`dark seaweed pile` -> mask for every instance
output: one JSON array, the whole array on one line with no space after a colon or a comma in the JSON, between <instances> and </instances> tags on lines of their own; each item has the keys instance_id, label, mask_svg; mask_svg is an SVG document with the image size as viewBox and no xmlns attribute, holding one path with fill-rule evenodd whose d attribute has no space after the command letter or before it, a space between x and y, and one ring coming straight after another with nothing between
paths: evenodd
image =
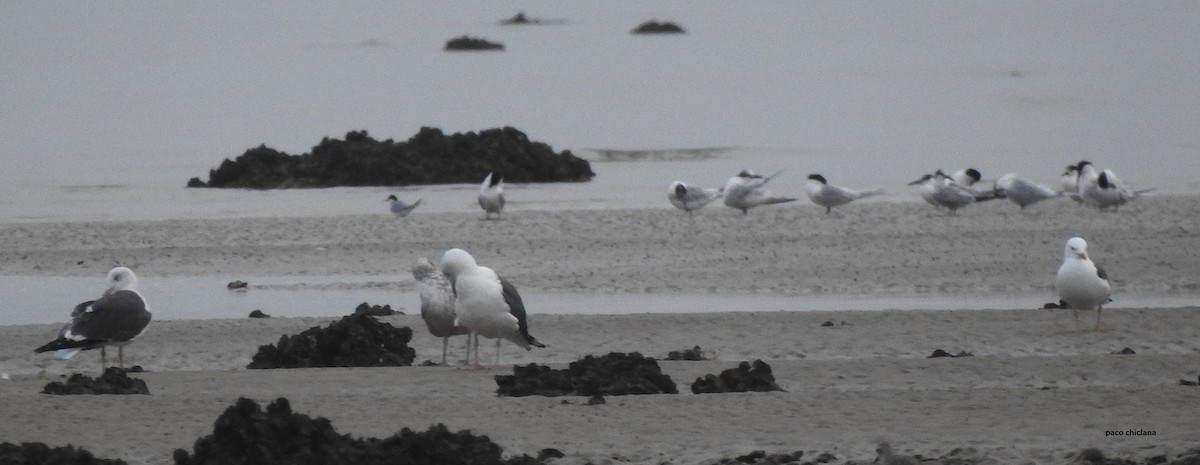
<instances>
[{"instance_id":1,"label":"dark seaweed pile","mask_svg":"<svg viewBox=\"0 0 1200 465\"><path fill-rule=\"evenodd\" d=\"M144 380L127 377L126 370L116 367L108 367L99 378L94 378L78 373L71 375L66 382L51 382L44 386L42 394L62 395L95 394L115 394L119 395L140 394L149 394L148 388Z\"/></svg>"},{"instance_id":2,"label":"dark seaweed pile","mask_svg":"<svg viewBox=\"0 0 1200 465\"><path fill-rule=\"evenodd\" d=\"M756 360L752 363L742 361L737 368L725 370L718 375L710 374L696 380L691 387L692 393L699 394L734 392L753 392L784 391L776 383L770 366L760 360Z\"/></svg>"},{"instance_id":3,"label":"dark seaweed pile","mask_svg":"<svg viewBox=\"0 0 1200 465\"><path fill-rule=\"evenodd\" d=\"M524 455L506 460L502 458L502 449L485 436L474 436L468 431L450 432L443 424L434 425L424 432L416 432L406 428L385 439L359 438L337 433L328 419L322 417L314 418L292 412L289 401L282 397L269 404L265 412L253 400L241 398L216 420L212 434L196 440L191 453L179 448L174 452L175 465L255 464L260 465L368 465L401 463L414 465L469 464L481 465L538 464L540 460ZM544 451L540 456L562 456L558 451Z\"/></svg>"},{"instance_id":4,"label":"dark seaweed pile","mask_svg":"<svg viewBox=\"0 0 1200 465\"><path fill-rule=\"evenodd\" d=\"M38 465L45 464L96 465L126 465L125 461L113 459L103 459L97 458L87 451L82 449L78 449L70 445L52 448L42 442L14 444L6 442L0 444L0 464L19 464Z\"/></svg>"},{"instance_id":5,"label":"dark seaweed pile","mask_svg":"<svg viewBox=\"0 0 1200 465\"><path fill-rule=\"evenodd\" d=\"M500 43L487 40L482 38L478 38L464 35L448 40L444 48L445 51L503 51L505 47Z\"/></svg>"},{"instance_id":6,"label":"dark seaweed pile","mask_svg":"<svg viewBox=\"0 0 1200 465\"><path fill-rule=\"evenodd\" d=\"M555 152L548 144L532 141L519 130L509 127L446 135L440 129L424 127L407 141L375 140L364 131L349 131L343 140L325 138L307 154L291 155L263 146L250 149L234 160L226 159L215 170L210 170L208 183L192 177L187 187L250 188L254 189L307 188L346 186L396 186L455 183L479 183L491 172L499 173L507 183L587 182L595 176L588 162L575 156L569 151Z\"/></svg>"},{"instance_id":7,"label":"dark seaweed pile","mask_svg":"<svg viewBox=\"0 0 1200 465\"><path fill-rule=\"evenodd\" d=\"M685 33L685 30L681 27L671 22L659 22L654 20L650 20L642 23L630 32L634 34L674 34Z\"/></svg>"},{"instance_id":8,"label":"dark seaweed pile","mask_svg":"<svg viewBox=\"0 0 1200 465\"><path fill-rule=\"evenodd\" d=\"M371 305L365 302L355 308L354 314L361 314L371 316L382 316L403 315L403 312L392 309L389 305Z\"/></svg>"},{"instance_id":9,"label":"dark seaweed pile","mask_svg":"<svg viewBox=\"0 0 1200 465\"><path fill-rule=\"evenodd\" d=\"M553 370L543 365L530 364L524 367L514 366L514 375L499 375L495 377L498 386L497 395L515 397L535 395L548 396L599 396L654 394L665 393L674 394L678 393L675 383L663 373L655 360L636 352L627 354L614 352L601 357L587 356L580 360L570 363L567 369Z\"/></svg>"},{"instance_id":10,"label":"dark seaweed pile","mask_svg":"<svg viewBox=\"0 0 1200 465\"><path fill-rule=\"evenodd\" d=\"M352 314L344 317L325 328L313 327L293 336L283 335L277 344L260 346L247 368L254 369L281 368L403 366L411 365L415 357L415 350L407 345L412 339L412 330L407 327L397 328L364 314Z\"/></svg>"},{"instance_id":11,"label":"dark seaweed pile","mask_svg":"<svg viewBox=\"0 0 1200 465\"><path fill-rule=\"evenodd\" d=\"M685 349L677 351L670 351L665 360L672 361L702 361L710 359L699 346L695 346L691 349Z\"/></svg>"}]
</instances>

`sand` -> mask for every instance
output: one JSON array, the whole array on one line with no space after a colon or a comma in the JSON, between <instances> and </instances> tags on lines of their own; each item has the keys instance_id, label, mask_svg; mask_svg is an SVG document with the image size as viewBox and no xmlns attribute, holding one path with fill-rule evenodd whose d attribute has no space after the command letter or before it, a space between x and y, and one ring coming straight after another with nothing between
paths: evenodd
<instances>
[{"instance_id":1,"label":"sand","mask_svg":"<svg viewBox=\"0 0 1200 465\"><path fill-rule=\"evenodd\" d=\"M126 351L127 361L144 366L151 396L49 396L38 393L44 384L72 371L95 373L97 354L87 353L65 362L29 353L57 330L57 324L0 326L0 366L11 379L0 382L0 440L75 445L135 464L171 464L171 452L212 431L212 421L241 395L261 401L287 396L297 412L328 417L340 432L379 437L436 423L487 435L513 455L554 447L567 454L559 463L704 463L754 450L832 452L841 460L872 461L876 444L886 439L902 452L939 455L968 446L1002 463L1068 463L1085 446L1128 458L1176 454L1199 445L1200 388L1179 385L1200 375L1200 308L1125 308L1121 294L1198 296L1200 197L1152 197L1112 214L1084 210L1064 201L1023 211L1004 203L983 204L950 218L918 203L863 203L830 217L807 203L756 210L744 217L723 207L703 209L693 218L669 209L573 212L508 212L504 221L484 222L472 214L414 215L402 221L380 216L0 225L0 276L100 276L115 263L129 265L145 276L306 275L404 275L415 256L437 256L448 246L464 247L529 293L553 291L792 295L929 295L968 300L974 296L1037 295L1053 301L1052 281L1066 237L1082 235L1114 280L1114 305L1105 311L1106 330L1090 333L1091 313L1074 320L1069 311L1013 307L992 310L804 311L681 314L561 315L550 309L531 309L531 330L550 348L528 352L504 345L501 366L478 369L426 367L245 371L257 346L329 321L328 317L158 321ZM697 345L716 356L705 362L659 362L680 387L679 395L612 397L605 405L587 406L583 398L499 398L493 376L511 372L511 364L541 363L560 367L583 356L630 350L657 357ZM755 358L768 362L785 392L694 395L688 389L694 379ZM418 361L440 358L440 344L413 314L385 318L385 322L414 327ZM935 349L971 352L973 357L927 359ZM1106 431L1153 430L1155 436L1106 436ZM1114 355L1128 346L1136 355ZM460 354L462 338L451 345Z\"/></svg>"}]
</instances>

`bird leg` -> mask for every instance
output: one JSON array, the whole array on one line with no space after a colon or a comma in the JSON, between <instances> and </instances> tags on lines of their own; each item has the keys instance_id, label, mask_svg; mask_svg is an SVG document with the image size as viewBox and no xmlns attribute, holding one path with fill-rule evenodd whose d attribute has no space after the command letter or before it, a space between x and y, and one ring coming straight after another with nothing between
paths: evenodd
<instances>
[{"instance_id":1,"label":"bird leg","mask_svg":"<svg viewBox=\"0 0 1200 465\"><path fill-rule=\"evenodd\" d=\"M1094 332L1100 331L1103 325L1102 320L1102 307L1097 307L1097 317L1093 329Z\"/></svg>"},{"instance_id":2,"label":"bird leg","mask_svg":"<svg viewBox=\"0 0 1200 465\"><path fill-rule=\"evenodd\" d=\"M449 336L445 336L443 339L443 350L441 366L446 366L447 362L448 342Z\"/></svg>"},{"instance_id":3,"label":"bird leg","mask_svg":"<svg viewBox=\"0 0 1200 465\"><path fill-rule=\"evenodd\" d=\"M106 351L104 346L100 346L102 374L105 371L106 367Z\"/></svg>"},{"instance_id":4,"label":"bird leg","mask_svg":"<svg viewBox=\"0 0 1200 465\"><path fill-rule=\"evenodd\" d=\"M123 358L123 346L119 344L118 349L118 355L119 367L120 367L122 371L124 371Z\"/></svg>"},{"instance_id":5,"label":"bird leg","mask_svg":"<svg viewBox=\"0 0 1200 465\"><path fill-rule=\"evenodd\" d=\"M497 337L496 342L496 353L494 366L498 366L499 365L500 357L501 343L502 339Z\"/></svg>"}]
</instances>

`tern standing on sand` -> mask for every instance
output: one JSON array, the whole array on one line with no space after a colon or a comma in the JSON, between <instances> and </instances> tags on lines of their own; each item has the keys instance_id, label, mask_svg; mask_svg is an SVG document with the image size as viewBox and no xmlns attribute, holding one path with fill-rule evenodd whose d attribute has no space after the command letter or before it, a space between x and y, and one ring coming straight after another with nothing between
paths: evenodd
<instances>
[{"instance_id":1,"label":"tern standing on sand","mask_svg":"<svg viewBox=\"0 0 1200 465\"><path fill-rule=\"evenodd\" d=\"M494 213L498 219L505 205L505 199L503 187L503 177L490 172L482 183L480 189L478 197L478 202L480 206L485 212L485 219L491 219Z\"/></svg>"},{"instance_id":2,"label":"tern standing on sand","mask_svg":"<svg viewBox=\"0 0 1200 465\"><path fill-rule=\"evenodd\" d=\"M716 199L722 197L723 192L719 189L715 188L705 188L680 181L674 181L671 185L668 191L668 200L674 206L685 211L690 215L694 211L699 209Z\"/></svg>"},{"instance_id":3,"label":"tern standing on sand","mask_svg":"<svg viewBox=\"0 0 1200 465\"><path fill-rule=\"evenodd\" d=\"M829 184L821 174L809 174L805 192L813 203L826 208L826 213L830 214L833 207L844 205L855 200L882 194L884 190L880 189L868 191L860 191Z\"/></svg>"},{"instance_id":4,"label":"tern standing on sand","mask_svg":"<svg viewBox=\"0 0 1200 465\"><path fill-rule=\"evenodd\" d=\"M744 170L734 177L729 178L724 189L724 204L729 207L740 210L746 215L749 209L760 206L794 201L798 199L772 196L762 187L782 171L776 173L768 177L764 177L748 170Z\"/></svg>"}]
</instances>

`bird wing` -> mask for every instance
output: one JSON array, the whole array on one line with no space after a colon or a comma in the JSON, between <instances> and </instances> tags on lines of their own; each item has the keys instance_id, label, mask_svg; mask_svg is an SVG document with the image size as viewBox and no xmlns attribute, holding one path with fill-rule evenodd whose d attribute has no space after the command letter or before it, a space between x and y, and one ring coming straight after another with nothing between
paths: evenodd
<instances>
[{"instance_id":1,"label":"bird wing","mask_svg":"<svg viewBox=\"0 0 1200 465\"><path fill-rule=\"evenodd\" d=\"M1108 280L1108 276L1106 272L1102 267L1097 264L1096 265L1097 275L1100 279L1105 281L1106 283Z\"/></svg>"},{"instance_id":2,"label":"bird wing","mask_svg":"<svg viewBox=\"0 0 1200 465\"><path fill-rule=\"evenodd\" d=\"M89 310L83 311L72 320L69 330L74 335L87 339L95 339L109 341L127 341L137 336L148 324L151 317L141 296L136 291L124 290L111 294L92 303Z\"/></svg>"},{"instance_id":3,"label":"bird wing","mask_svg":"<svg viewBox=\"0 0 1200 465\"><path fill-rule=\"evenodd\" d=\"M522 300L516 288L505 279L500 278L500 282L502 287L502 294L504 299L510 310L510 313L517 318L519 333L532 345L539 347L545 347L529 334L526 310Z\"/></svg>"}]
</instances>

